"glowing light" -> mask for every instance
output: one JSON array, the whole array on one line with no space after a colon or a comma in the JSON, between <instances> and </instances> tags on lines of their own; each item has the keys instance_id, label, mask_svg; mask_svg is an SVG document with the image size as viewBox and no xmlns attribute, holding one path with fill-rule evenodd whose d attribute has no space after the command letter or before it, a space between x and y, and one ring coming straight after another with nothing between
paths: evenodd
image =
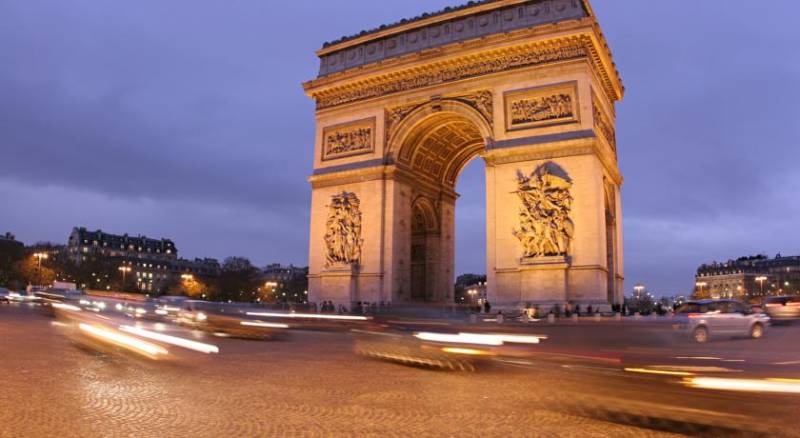
<instances>
[{"instance_id":1,"label":"glowing light","mask_svg":"<svg viewBox=\"0 0 800 438\"><path fill-rule=\"evenodd\" d=\"M163 309L156 309L155 312L156 314L161 315L167 315L168 313L169 312Z\"/></svg>"},{"instance_id":2,"label":"glowing light","mask_svg":"<svg viewBox=\"0 0 800 438\"><path fill-rule=\"evenodd\" d=\"M207 315L201 312L198 312L196 315L196 319L199 321L203 321L207 319Z\"/></svg>"},{"instance_id":3,"label":"glowing light","mask_svg":"<svg viewBox=\"0 0 800 438\"><path fill-rule=\"evenodd\" d=\"M413 335L422 340L438 342L443 342L462 343L484 345L498 346L503 345L503 341L495 336L491 335L462 333L453 334L426 332L420 332Z\"/></svg>"},{"instance_id":4,"label":"glowing light","mask_svg":"<svg viewBox=\"0 0 800 438\"><path fill-rule=\"evenodd\" d=\"M84 331L98 338L109 341L117 345L133 351L155 357L160 354L165 356L169 352L162 347L124 334L83 323L79 323L79 329Z\"/></svg>"},{"instance_id":5,"label":"glowing light","mask_svg":"<svg viewBox=\"0 0 800 438\"><path fill-rule=\"evenodd\" d=\"M446 347L441 350L448 353L458 354L473 355L486 355L489 353L479 350L467 348L450 347Z\"/></svg>"},{"instance_id":6,"label":"glowing light","mask_svg":"<svg viewBox=\"0 0 800 438\"><path fill-rule=\"evenodd\" d=\"M288 324L277 323L259 322L243 321L239 324L246 326L264 327L269 328L289 328Z\"/></svg>"},{"instance_id":7,"label":"glowing light","mask_svg":"<svg viewBox=\"0 0 800 438\"><path fill-rule=\"evenodd\" d=\"M59 303L54 303L53 302L52 307L59 309L74 311L81 311L81 308L77 306L67 304Z\"/></svg>"},{"instance_id":8,"label":"glowing light","mask_svg":"<svg viewBox=\"0 0 800 438\"><path fill-rule=\"evenodd\" d=\"M136 307L135 312L137 315L146 314L147 312L147 310L143 308L137 308Z\"/></svg>"},{"instance_id":9,"label":"glowing light","mask_svg":"<svg viewBox=\"0 0 800 438\"><path fill-rule=\"evenodd\" d=\"M681 376L690 376L694 374L684 371L657 370L642 368L624 368L625 371L630 372L648 374L664 375Z\"/></svg>"},{"instance_id":10,"label":"glowing light","mask_svg":"<svg viewBox=\"0 0 800 438\"><path fill-rule=\"evenodd\" d=\"M796 379L741 379L725 378L703 377L691 377L683 380L686 386L697 388L712 389L731 391L754 392L787 393L800 394L800 380Z\"/></svg>"},{"instance_id":11,"label":"glowing light","mask_svg":"<svg viewBox=\"0 0 800 438\"><path fill-rule=\"evenodd\" d=\"M149 331L141 328L124 325L120 327L120 330L146 338L196 351L202 352L207 354L212 353L218 353L219 349L217 346L203 343L182 338Z\"/></svg>"},{"instance_id":12,"label":"glowing light","mask_svg":"<svg viewBox=\"0 0 800 438\"><path fill-rule=\"evenodd\" d=\"M118 303L118 304L115 305L115 309L119 311L122 311L124 307L123 306L123 305Z\"/></svg>"},{"instance_id":13,"label":"glowing light","mask_svg":"<svg viewBox=\"0 0 800 438\"><path fill-rule=\"evenodd\" d=\"M523 335L503 334L491 334L497 337L504 342L513 343L517 343L538 344L541 339L546 339L546 336Z\"/></svg>"},{"instance_id":14,"label":"glowing light","mask_svg":"<svg viewBox=\"0 0 800 438\"><path fill-rule=\"evenodd\" d=\"M337 315L311 314L303 313L280 313L258 312L247 312L247 315L254 316L288 318L302 318L317 319L340 320L356 320L360 321L367 320L370 318L363 316Z\"/></svg>"}]
</instances>

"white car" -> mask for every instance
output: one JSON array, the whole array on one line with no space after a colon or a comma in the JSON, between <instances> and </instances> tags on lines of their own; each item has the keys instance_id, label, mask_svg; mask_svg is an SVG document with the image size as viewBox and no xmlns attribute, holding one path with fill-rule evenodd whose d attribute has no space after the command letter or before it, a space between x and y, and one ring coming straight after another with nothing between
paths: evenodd
<instances>
[{"instance_id":1,"label":"white car","mask_svg":"<svg viewBox=\"0 0 800 438\"><path fill-rule=\"evenodd\" d=\"M735 337L749 337L755 339L761 338L764 334L769 323L769 317L764 314L753 312L750 307L736 300L701 300L688 302L679 308L673 316L673 329L681 333L689 335L692 340L699 343L707 342L710 338Z\"/></svg>"}]
</instances>

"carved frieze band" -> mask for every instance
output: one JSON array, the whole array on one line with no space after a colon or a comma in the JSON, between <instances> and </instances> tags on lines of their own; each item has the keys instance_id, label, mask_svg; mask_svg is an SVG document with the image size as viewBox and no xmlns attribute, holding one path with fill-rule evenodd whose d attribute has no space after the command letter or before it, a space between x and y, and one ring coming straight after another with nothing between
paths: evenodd
<instances>
[{"instance_id":1,"label":"carved frieze band","mask_svg":"<svg viewBox=\"0 0 800 438\"><path fill-rule=\"evenodd\" d=\"M524 129L549 125L579 122L579 115L577 97L577 88L575 82L559 84L513 91L505 93L504 98L506 126L506 130Z\"/></svg>"},{"instance_id":2,"label":"carved frieze band","mask_svg":"<svg viewBox=\"0 0 800 438\"><path fill-rule=\"evenodd\" d=\"M374 151L375 143L375 118L369 118L323 128L322 161L350 156L370 153Z\"/></svg>"},{"instance_id":3,"label":"carved frieze band","mask_svg":"<svg viewBox=\"0 0 800 438\"><path fill-rule=\"evenodd\" d=\"M615 130L613 126L599 102L597 96L593 93L592 102L594 123L600 133L607 141L611 146L616 153L616 139Z\"/></svg>"},{"instance_id":4,"label":"carved frieze band","mask_svg":"<svg viewBox=\"0 0 800 438\"><path fill-rule=\"evenodd\" d=\"M493 126L493 100L492 93L487 90L481 90L465 94L458 94L444 97L440 100L455 100L467 104L479 112L485 119L490 126ZM413 111L427 102L427 101L398 106L387 109L385 120L385 130L387 138L391 138L400 123Z\"/></svg>"},{"instance_id":5,"label":"carved frieze band","mask_svg":"<svg viewBox=\"0 0 800 438\"><path fill-rule=\"evenodd\" d=\"M338 265L357 265L360 261L363 241L361 237L362 224L361 220L360 201L355 193L344 191L331 197L331 203L328 207L328 214L324 239L326 246L326 267L334 267Z\"/></svg>"},{"instance_id":6,"label":"carved frieze band","mask_svg":"<svg viewBox=\"0 0 800 438\"><path fill-rule=\"evenodd\" d=\"M590 54L590 42L582 38L574 38L556 43L531 47L526 47L481 59L466 59L456 65L451 63L434 65L396 79L388 79L378 84L344 88L330 91L316 95L318 110L359 100L377 97L393 93L499 72L542 64L584 58Z\"/></svg>"}]
</instances>

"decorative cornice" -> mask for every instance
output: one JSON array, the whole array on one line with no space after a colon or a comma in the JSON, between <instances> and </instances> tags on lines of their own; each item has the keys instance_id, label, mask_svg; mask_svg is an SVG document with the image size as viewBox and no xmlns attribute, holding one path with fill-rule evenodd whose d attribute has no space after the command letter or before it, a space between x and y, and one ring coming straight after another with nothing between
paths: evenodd
<instances>
[{"instance_id":1,"label":"decorative cornice","mask_svg":"<svg viewBox=\"0 0 800 438\"><path fill-rule=\"evenodd\" d=\"M590 17L583 5L579 0L531 0L517 1L501 0L475 5L462 15L454 14L439 17L426 23L417 22L414 26L399 26L390 34L376 35L339 46L332 44L318 52L320 59L319 77L378 62L412 53L521 29L540 27L549 24ZM369 35L369 32L364 32L361 36Z\"/></svg>"},{"instance_id":2,"label":"decorative cornice","mask_svg":"<svg viewBox=\"0 0 800 438\"><path fill-rule=\"evenodd\" d=\"M595 59L592 39L585 35L574 36L526 44L511 48L458 58L454 60L441 61L391 74L386 74L366 79L356 80L341 86L336 86L318 91L310 91L311 96L316 99L318 110L357 101L420 88L495 73L556 62L584 59ZM311 84L305 84L310 89Z\"/></svg>"},{"instance_id":3,"label":"decorative cornice","mask_svg":"<svg viewBox=\"0 0 800 438\"><path fill-rule=\"evenodd\" d=\"M500 49L448 59L369 77L355 77L351 80L340 85L325 87L316 81L309 82L304 85L310 96L316 99L318 110L401 92L497 73L558 62L586 59L593 63L601 78L607 94L612 100L619 99L621 92L605 67L604 60L595 46L597 39L593 33L582 33L569 36L538 41Z\"/></svg>"}]
</instances>

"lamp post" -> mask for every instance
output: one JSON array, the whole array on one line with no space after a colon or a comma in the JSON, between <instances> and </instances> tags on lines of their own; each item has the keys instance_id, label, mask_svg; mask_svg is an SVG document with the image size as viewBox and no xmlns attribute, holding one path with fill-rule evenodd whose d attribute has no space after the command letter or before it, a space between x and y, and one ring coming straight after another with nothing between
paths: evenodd
<instances>
[{"instance_id":1,"label":"lamp post","mask_svg":"<svg viewBox=\"0 0 800 438\"><path fill-rule=\"evenodd\" d=\"M118 268L122 273L122 286L121 288L124 293L125 290L125 284L126 274L132 270L132 268L128 266L123 265Z\"/></svg>"},{"instance_id":2,"label":"lamp post","mask_svg":"<svg viewBox=\"0 0 800 438\"><path fill-rule=\"evenodd\" d=\"M47 253L41 252L37 252L32 255L37 259L37 282L41 283L41 265L42 259L46 259L49 257Z\"/></svg>"},{"instance_id":3,"label":"lamp post","mask_svg":"<svg viewBox=\"0 0 800 438\"><path fill-rule=\"evenodd\" d=\"M696 287L700 288L699 293L702 297L703 293L703 289L706 285L707 287L707 282L701 281L700 282L696 282Z\"/></svg>"},{"instance_id":4,"label":"lamp post","mask_svg":"<svg viewBox=\"0 0 800 438\"><path fill-rule=\"evenodd\" d=\"M759 276L755 278L755 282L756 281L760 283L760 295L762 296L764 295L763 288L764 281L768 280L766 276Z\"/></svg>"}]
</instances>

